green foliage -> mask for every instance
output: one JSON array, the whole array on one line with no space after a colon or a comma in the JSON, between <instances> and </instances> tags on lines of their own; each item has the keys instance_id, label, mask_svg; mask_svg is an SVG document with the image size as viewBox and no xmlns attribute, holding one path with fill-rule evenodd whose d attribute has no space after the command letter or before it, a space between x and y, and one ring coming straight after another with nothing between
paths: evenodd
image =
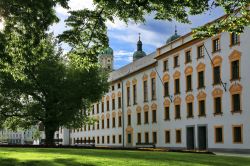
<instances>
[{"instance_id":1,"label":"green foliage","mask_svg":"<svg viewBox=\"0 0 250 166\"><path fill-rule=\"evenodd\" d=\"M175 20L182 23L190 23L188 16L191 15L198 15L207 12L211 12L215 8L219 7L223 8L225 12L228 16L214 24L208 25L201 27L194 31L195 33L195 37L208 37L223 31L236 32L243 32L245 26L250 26L250 15L249 6L250 0L156 0L119 0L115 1L111 0L94 0L95 4L97 5L97 9L103 9L105 14L110 16L109 20L113 20L114 17L117 17L122 20L126 22L130 20L137 21L135 22L145 21L145 16L152 13L155 15L155 19L167 20L170 21Z\"/></svg>"},{"instance_id":2,"label":"green foliage","mask_svg":"<svg viewBox=\"0 0 250 166\"><path fill-rule=\"evenodd\" d=\"M107 32L107 28L104 22L108 19L103 15L103 10L95 10L93 11L86 9L82 10L68 12L70 13L70 15L66 21L66 24L70 29L63 32L63 34L59 35L59 39L61 42L65 42L69 44L72 48L72 49L69 54L77 55L87 57L94 62L98 61L97 60L97 56L100 52L102 50L107 46L108 42Z\"/></svg>"},{"instance_id":3,"label":"green foliage","mask_svg":"<svg viewBox=\"0 0 250 166\"><path fill-rule=\"evenodd\" d=\"M42 136L41 132L37 129L33 132L33 136L32 136L34 140L39 140L43 137Z\"/></svg>"},{"instance_id":4,"label":"green foliage","mask_svg":"<svg viewBox=\"0 0 250 166\"><path fill-rule=\"evenodd\" d=\"M108 88L107 78L107 74L103 72L97 62L96 54L100 46L107 44L106 25L96 26L95 20L90 20L96 18L100 21L95 12L86 16L88 26L77 30L73 29L73 33L77 35L77 41L71 42L73 34L69 31L62 38L70 44L73 49L68 54L63 55L62 50L59 46L57 40L53 39L52 34L45 33L50 25L58 21L53 7L59 4L67 8L67 0L46 0L42 1L24 0L11 0L9 1L0 1L0 15L5 19L5 27L0 33L0 87L1 91L0 96L0 121L9 128L14 130L19 127L24 128L28 128L41 122L44 124L46 137L50 142L53 138L55 130L60 126L75 127L81 127L87 123L92 123L93 120L88 117L88 110L90 103L97 101ZM77 13L71 12L73 17L79 19L89 12L85 12L78 16ZM88 35L92 28L98 30L89 36ZM69 25L73 22L69 19Z\"/></svg>"},{"instance_id":5,"label":"green foliage","mask_svg":"<svg viewBox=\"0 0 250 166\"><path fill-rule=\"evenodd\" d=\"M39 59L36 60L34 64L32 63L23 64L22 79L16 79L9 73L5 72L1 72L0 85L1 92L0 97L1 108L0 111L0 118L8 124L9 128L20 127L27 128L40 122L41 122L48 128L54 131L60 126L75 127L80 127L91 120L88 119L87 112L83 112L79 110L84 110L88 111L89 103L99 100L108 87L107 79L107 75L103 73L98 65L94 63L87 57L80 56L75 54L69 54L67 61L59 56L62 54L55 49L55 45L51 36L43 41L41 48L43 48L39 55Z\"/></svg>"}]
</instances>

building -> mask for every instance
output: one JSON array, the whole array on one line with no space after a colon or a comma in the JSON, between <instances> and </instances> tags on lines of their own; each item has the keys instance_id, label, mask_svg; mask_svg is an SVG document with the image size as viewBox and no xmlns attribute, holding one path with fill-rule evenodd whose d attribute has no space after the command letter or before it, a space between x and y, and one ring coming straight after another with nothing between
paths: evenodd
<instances>
[{"instance_id":1,"label":"building","mask_svg":"<svg viewBox=\"0 0 250 166\"><path fill-rule=\"evenodd\" d=\"M192 32L180 37L177 32L167 41L166 45L159 48L154 52L146 56L142 49L142 41L139 40L137 44L137 51L134 55L133 62L117 70L110 73L110 91L103 96L102 100L94 104L91 116L96 117L97 124L70 131L68 140L70 144L78 144L80 140L95 140L96 146L131 147L137 147L144 143L153 143L158 147L173 149L196 149L216 151L233 151L250 152L250 105L249 101L250 95L250 80L248 68L250 64L249 48L250 30L247 26L243 34L239 34L223 32L207 39L192 39ZM113 52L110 47L103 57L109 57L109 64L113 64ZM108 69L113 66L105 63Z\"/></svg>"},{"instance_id":2,"label":"building","mask_svg":"<svg viewBox=\"0 0 250 166\"><path fill-rule=\"evenodd\" d=\"M0 144L4 143L5 144L34 144L32 143L36 140L33 137L36 130L36 128L34 127L29 128L31 129L25 130L20 130L14 131L6 129L1 129L0 132Z\"/></svg>"}]
</instances>

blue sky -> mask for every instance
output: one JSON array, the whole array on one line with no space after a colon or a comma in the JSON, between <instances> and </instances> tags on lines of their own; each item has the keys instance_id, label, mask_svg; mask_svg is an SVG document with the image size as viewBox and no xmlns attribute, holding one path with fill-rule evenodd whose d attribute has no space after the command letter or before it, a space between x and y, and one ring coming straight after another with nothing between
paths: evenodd
<instances>
[{"instance_id":1,"label":"blue sky","mask_svg":"<svg viewBox=\"0 0 250 166\"><path fill-rule=\"evenodd\" d=\"M154 20L153 15L146 16L146 23L136 24L131 22L127 25L119 20L120 19L115 19L115 23L109 22L106 23L108 27L108 34L110 41L110 46L114 51L114 68L117 69L131 62L133 53L136 49L136 44L138 40L138 33L141 33L141 40L143 43L143 50L148 54L155 51L159 47L164 45L166 41L170 36L174 34L175 25L177 26L178 34L183 35L191 31L191 29L204 24L217 18L223 15L223 9L217 8L211 12L196 16L191 16L190 19L192 22L192 24L181 24L177 22L171 22L163 20ZM61 21L51 27L51 31L53 31L55 35L62 33L65 29L64 21L68 16L67 10L66 10L59 6L55 7L57 14ZM85 8L95 9L93 5L92 0L70 0L69 5L72 10L77 10ZM64 45L64 49L66 50L70 49Z\"/></svg>"}]
</instances>

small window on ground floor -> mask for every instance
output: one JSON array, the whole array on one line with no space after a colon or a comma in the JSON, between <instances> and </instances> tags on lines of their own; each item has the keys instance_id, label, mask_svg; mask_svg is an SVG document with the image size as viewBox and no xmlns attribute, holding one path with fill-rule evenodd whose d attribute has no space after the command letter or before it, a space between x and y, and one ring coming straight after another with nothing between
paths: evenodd
<instances>
[{"instance_id":1,"label":"small window on ground floor","mask_svg":"<svg viewBox=\"0 0 250 166\"><path fill-rule=\"evenodd\" d=\"M176 131L176 143L181 143L181 131L182 130L178 129Z\"/></svg>"},{"instance_id":2,"label":"small window on ground floor","mask_svg":"<svg viewBox=\"0 0 250 166\"><path fill-rule=\"evenodd\" d=\"M233 142L236 143L243 143L242 133L243 135L242 130L242 125L235 125L237 126L233 126Z\"/></svg>"},{"instance_id":3,"label":"small window on ground floor","mask_svg":"<svg viewBox=\"0 0 250 166\"><path fill-rule=\"evenodd\" d=\"M154 132L152 133L153 137L153 143L156 144L157 142L157 132Z\"/></svg>"},{"instance_id":4,"label":"small window on ground floor","mask_svg":"<svg viewBox=\"0 0 250 166\"><path fill-rule=\"evenodd\" d=\"M223 127L221 126L216 126L215 129L215 143L223 143Z\"/></svg>"},{"instance_id":5,"label":"small window on ground floor","mask_svg":"<svg viewBox=\"0 0 250 166\"><path fill-rule=\"evenodd\" d=\"M165 142L166 144L170 143L170 130L166 130L165 133Z\"/></svg>"},{"instance_id":6,"label":"small window on ground floor","mask_svg":"<svg viewBox=\"0 0 250 166\"><path fill-rule=\"evenodd\" d=\"M119 144L123 143L122 142L122 135L119 135Z\"/></svg>"}]
</instances>

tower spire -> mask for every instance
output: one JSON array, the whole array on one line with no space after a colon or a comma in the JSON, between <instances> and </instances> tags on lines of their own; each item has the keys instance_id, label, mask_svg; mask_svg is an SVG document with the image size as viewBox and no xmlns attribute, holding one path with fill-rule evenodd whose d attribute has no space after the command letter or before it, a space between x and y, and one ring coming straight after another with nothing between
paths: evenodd
<instances>
[{"instance_id":1,"label":"tower spire","mask_svg":"<svg viewBox=\"0 0 250 166\"><path fill-rule=\"evenodd\" d=\"M137 34L139 35L139 39L137 43L137 51L142 51L142 43L140 39L141 39L141 33Z\"/></svg>"},{"instance_id":2,"label":"tower spire","mask_svg":"<svg viewBox=\"0 0 250 166\"><path fill-rule=\"evenodd\" d=\"M137 47L137 51L134 52L133 57L133 61L134 61L143 57L147 55L146 54L142 49L142 48L141 33L138 33L138 38Z\"/></svg>"},{"instance_id":3,"label":"tower spire","mask_svg":"<svg viewBox=\"0 0 250 166\"><path fill-rule=\"evenodd\" d=\"M175 24L175 35L177 35L177 26Z\"/></svg>"}]
</instances>

